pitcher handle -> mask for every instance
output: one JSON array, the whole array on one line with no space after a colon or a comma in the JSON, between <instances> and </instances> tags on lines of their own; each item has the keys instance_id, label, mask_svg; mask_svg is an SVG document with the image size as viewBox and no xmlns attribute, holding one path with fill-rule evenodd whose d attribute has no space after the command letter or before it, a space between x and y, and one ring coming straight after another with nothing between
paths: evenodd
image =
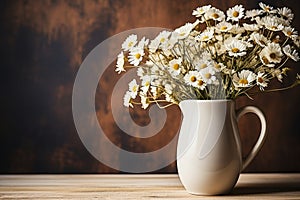
<instances>
[{"instance_id":1,"label":"pitcher handle","mask_svg":"<svg viewBox=\"0 0 300 200\"><path fill-rule=\"evenodd\" d=\"M266 120L263 113L262 114L261 110L254 106L245 106L237 111L237 120L238 120L245 114L249 113L253 113L257 115L261 123L261 129L259 137L256 143L250 152L246 159L243 160L242 169L242 171L247 167L257 154L261 148L266 138Z\"/></svg>"}]
</instances>

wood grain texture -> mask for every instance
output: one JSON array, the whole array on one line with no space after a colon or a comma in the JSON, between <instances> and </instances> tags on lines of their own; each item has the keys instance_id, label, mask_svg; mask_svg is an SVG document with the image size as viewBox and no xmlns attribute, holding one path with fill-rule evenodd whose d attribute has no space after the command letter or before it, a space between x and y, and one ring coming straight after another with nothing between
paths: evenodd
<instances>
[{"instance_id":1,"label":"wood grain texture","mask_svg":"<svg viewBox=\"0 0 300 200\"><path fill-rule=\"evenodd\" d=\"M235 188L230 194L223 196L210 196L208 197L191 195L186 192L176 174L171 175L0 175L0 199L300 199L300 174L241 174L238 182Z\"/></svg>"}]
</instances>

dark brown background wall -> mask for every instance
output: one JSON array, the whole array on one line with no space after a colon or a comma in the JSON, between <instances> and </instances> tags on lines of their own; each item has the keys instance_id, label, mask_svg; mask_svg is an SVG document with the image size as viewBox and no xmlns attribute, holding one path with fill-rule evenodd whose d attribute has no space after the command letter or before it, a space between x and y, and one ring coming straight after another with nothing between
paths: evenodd
<instances>
[{"instance_id":1,"label":"dark brown background wall","mask_svg":"<svg viewBox=\"0 0 300 200\"><path fill-rule=\"evenodd\" d=\"M72 118L71 101L73 83L78 69L85 56L97 45L108 37L126 30L139 27L156 27L175 28L182 25L188 21L194 21L191 11L201 5L210 4L224 10L236 4L243 4L246 9L258 8L258 1L234 0L197 1L165 0L45 0L38 1L32 0L3 0L0 4L1 27L0 32L1 82L0 147L1 164L0 173L103 173L118 172L101 164L89 154L82 144L76 132ZM260 107L266 115L268 126L268 137L263 148L247 170L253 172L300 172L300 125L299 121L300 105L299 87L279 93L271 93L255 96L255 102L243 97L237 100L237 107L251 104ZM168 109L168 118L166 126L159 135L148 140L140 140L128 137L120 131L113 121L109 104L97 104L98 113L104 116L99 121L109 133L108 137L116 144L123 148L141 152L146 152L160 147L167 143L177 132L180 122L180 112L178 108L172 107ZM242 117L240 124L244 154L246 155L257 136L259 121L253 116ZM108 102L112 91L111 84L117 80L113 65L106 72L99 85L106 93L97 94L96 100ZM295 0L269 0L264 2L277 7L290 6L296 15L293 25L300 31L300 8ZM131 113L139 124L147 123L147 112L140 110ZM158 171L164 173L176 172L176 163ZM292 62L287 64L297 69L289 73L293 77L299 70L300 65ZM283 84L290 84L293 78L287 78ZM276 82L272 82L272 87L281 86Z\"/></svg>"}]
</instances>

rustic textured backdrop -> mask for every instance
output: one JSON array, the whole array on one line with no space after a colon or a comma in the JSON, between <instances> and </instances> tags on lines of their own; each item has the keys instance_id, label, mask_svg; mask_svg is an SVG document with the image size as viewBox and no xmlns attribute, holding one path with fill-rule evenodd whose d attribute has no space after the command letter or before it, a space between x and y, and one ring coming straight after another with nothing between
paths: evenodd
<instances>
[{"instance_id":1,"label":"rustic textured backdrop","mask_svg":"<svg viewBox=\"0 0 300 200\"><path fill-rule=\"evenodd\" d=\"M259 1L231 0L198 1L194 0L187 1L177 0L115 0L43 0L39 1L31 0L2 0L0 5L1 28L0 28L1 82L0 154L1 158L0 173L108 173L116 171L100 163L89 154L82 144L76 132L73 122L71 106L72 87L78 69L85 56L98 44L110 36L129 29L140 27L156 27L175 28L182 25L186 22L195 20L191 14L192 10L201 5L210 4L224 10L236 4L242 4L248 9L257 8ZM250 104L259 106L265 113L268 125L268 136L264 147L247 170L253 172L300 172L300 125L299 120L300 108L298 104L300 102L299 87L284 92L260 95L255 96L255 102L243 97L237 100L237 107ZM145 152L157 149L166 144L177 132L180 122L180 110L175 107L167 108L168 118L166 125L160 134L148 139L138 139L127 136L114 123L110 109L110 103L104 104L97 103L97 113L102 116L99 120L112 142L121 147L137 152ZM246 155L256 139L259 126L258 120L253 116L242 117L240 124L244 154ZM99 91L96 97L96 102L109 102L112 89L111 85L117 80L112 67L106 71L104 78L99 81ZM300 8L295 0L269 0L264 2L276 6L290 6L296 15L293 25L300 31ZM148 123L147 112L139 110L131 113L139 124ZM174 163L158 172L167 173L176 172L176 165ZM290 73L293 77L299 70L300 65L292 62L288 65L298 68ZM284 84L288 85L293 79L287 78ZM273 88L280 85L276 82L272 82Z\"/></svg>"}]
</instances>

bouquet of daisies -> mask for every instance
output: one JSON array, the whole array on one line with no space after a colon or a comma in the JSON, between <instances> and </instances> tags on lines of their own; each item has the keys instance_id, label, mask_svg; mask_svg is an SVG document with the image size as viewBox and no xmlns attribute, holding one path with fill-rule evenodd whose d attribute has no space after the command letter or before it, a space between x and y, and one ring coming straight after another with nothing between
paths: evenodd
<instances>
[{"instance_id":1,"label":"bouquet of daisies","mask_svg":"<svg viewBox=\"0 0 300 200\"><path fill-rule=\"evenodd\" d=\"M265 91L271 79L275 78L281 81L289 68L283 66L290 59L298 62L299 58L298 52L300 43L298 33L291 25L294 15L290 9L285 7L276 9L263 3L259 3L260 9L247 10L241 5L237 5L224 12L210 5L199 7L191 13L198 19L192 23L188 23L172 31L162 31L152 41L144 37L138 40L137 35L129 35L122 45L122 51L117 57L116 72L120 74L128 68L136 68L140 80L133 79L129 84L129 88L124 97L124 105L132 108L134 104L140 104L145 109L152 103L157 103L160 107L165 107L187 99L233 99L241 95L249 96L248 91L254 87L258 87L260 91ZM300 83L300 78L298 74L295 81L291 86L277 90L290 88Z\"/></svg>"}]
</instances>

